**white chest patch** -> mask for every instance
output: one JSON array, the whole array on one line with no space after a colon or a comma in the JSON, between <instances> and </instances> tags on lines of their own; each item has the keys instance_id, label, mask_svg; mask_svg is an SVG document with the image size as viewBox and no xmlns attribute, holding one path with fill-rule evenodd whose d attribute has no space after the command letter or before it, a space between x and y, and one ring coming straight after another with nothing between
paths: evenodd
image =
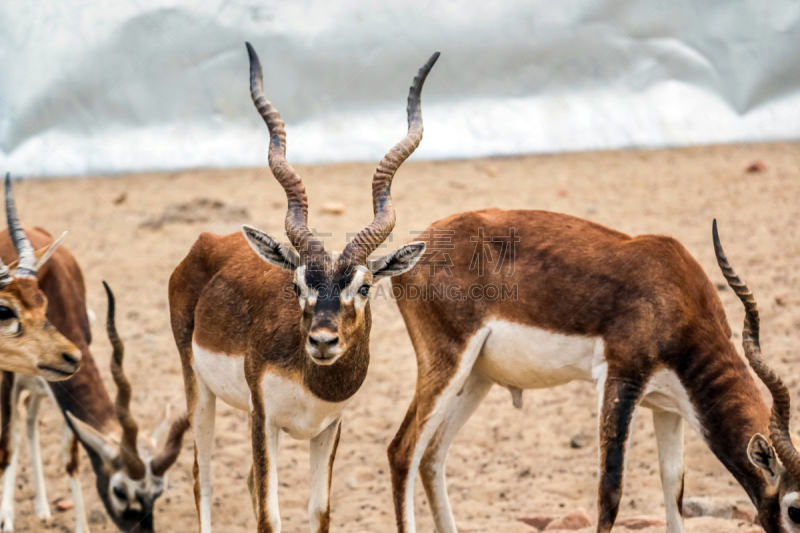
<instances>
[{"instance_id":1,"label":"white chest patch","mask_svg":"<svg viewBox=\"0 0 800 533\"><path fill-rule=\"evenodd\" d=\"M304 440L315 437L325 429L334 421L340 418L349 401L333 403L322 400L313 395L300 384L282 377L266 373L262 380L262 386L266 418L272 425L281 429L295 439Z\"/></svg>"},{"instance_id":2,"label":"white chest patch","mask_svg":"<svg viewBox=\"0 0 800 533\"><path fill-rule=\"evenodd\" d=\"M524 389L548 388L577 380L591 381L593 357L597 343L602 343L601 339L587 337L558 334L532 327L500 320L492 320L485 324L492 330L475 365L478 369L499 384Z\"/></svg>"},{"instance_id":3,"label":"white chest patch","mask_svg":"<svg viewBox=\"0 0 800 533\"><path fill-rule=\"evenodd\" d=\"M676 374L672 370L662 369L654 374L648 383L642 405L646 407L657 409L681 415L687 422L699 435L704 435L693 405L690 400L687 392Z\"/></svg>"},{"instance_id":4,"label":"white chest patch","mask_svg":"<svg viewBox=\"0 0 800 533\"><path fill-rule=\"evenodd\" d=\"M283 430L294 438L303 440L315 437L342 415L348 401L336 403L326 402L313 395L299 383L267 372L262 379L262 384L265 412L268 423ZM217 397L233 407L246 411L250 411L250 391L244 375L244 356L233 356L211 352L193 343L194 366L196 374Z\"/></svg>"}]
</instances>

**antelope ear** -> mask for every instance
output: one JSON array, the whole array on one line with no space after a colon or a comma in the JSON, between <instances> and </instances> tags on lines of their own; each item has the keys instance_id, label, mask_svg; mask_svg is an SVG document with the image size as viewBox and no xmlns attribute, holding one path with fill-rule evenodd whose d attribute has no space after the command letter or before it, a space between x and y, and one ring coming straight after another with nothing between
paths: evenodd
<instances>
[{"instance_id":1,"label":"antelope ear","mask_svg":"<svg viewBox=\"0 0 800 533\"><path fill-rule=\"evenodd\" d=\"M38 271L48 259L49 259L62 243L64 238L67 234L66 230L64 233L49 245L34 252L36 262L33 270ZM18 265L18 260L10 264L8 268L12 271L15 271Z\"/></svg>"},{"instance_id":2,"label":"antelope ear","mask_svg":"<svg viewBox=\"0 0 800 533\"><path fill-rule=\"evenodd\" d=\"M370 261L368 266L373 274L373 281L376 282L382 278L401 274L411 269L424 254L426 247L425 242L413 242L399 248L380 258Z\"/></svg>"},{"instance_id":3,"label":"antelope ear","mask_svg":"<svg viewBox=\"0 0 800 533\"><path fill-rule=\"evenodd\" d=\"M243 225L242 231L246 239L255 252L263 259L267 262L280 268L293 271L300 265L300 256L293 250L280 243L265 233L252 227L247 225Z\"/></svg>"},{"instance_id":4,"label":"antelope ear","mask_svg":"<svg viewBox=\"0 0 800 533\"><path fill-rule=\"evenodd\" d=\"M76 435L81 442L100 456L104 462L108 462L114 459L117 454L117 448L112 440L84 422L78 419L70 412L66 410L66 415L73 430Z\"/></svg>"},{"instance_id":5,"label":"antelope ear","mask_svg":"<svg viewBox=\"0 0 800 533\"><path fill-rule=\"evenodd\" d=\"M752 464L761 469L768 482L775 486L778 484L783 467L777 458L775 450L767 438L761 434L755 434L750 441L747 450L748 457Z\"/></svg>"}]
</instances>

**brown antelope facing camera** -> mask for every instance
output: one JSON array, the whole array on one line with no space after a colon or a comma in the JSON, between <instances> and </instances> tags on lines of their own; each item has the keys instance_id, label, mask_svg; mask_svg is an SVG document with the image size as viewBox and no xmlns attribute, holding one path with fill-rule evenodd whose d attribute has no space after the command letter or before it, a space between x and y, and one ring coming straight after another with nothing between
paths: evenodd
<instances>
[{"instance_id":1,"label":"brown antelope facing camera","mask_svg":"<svg viewBox=\"0 0 800 533\"><path fill-rule=\"evenodd\" d=\"M51 397L66 416L62 439L62 455L69 478L76 518L75 533L88 533L89 529L79 474L78 442L82 443L89 457L95 474L98 493L112 521L124 532L152 532L154 504L166 486L166 472L178 457L184 432L190 425L186 417L176 420L171 427L163 450L158 454L153 451L167 424L166 418L149 439L138 439L138 427L130 411L131 387L122 368L124 348L115 328L113 295L105 283L108 300L107 332L113 348L111 372L118 390L115 404L111 402L89 348L91 337L85 303L85 288L82 273L75 259L65 248L61 248L41 273L40 286L51 302L47 313L54 325L81 348L84 363L80 371L69 381L48 386L41 378L5 373L2 400L3 423L2 440L11 459L5 469L2 502L0 506L0 532L14 531L14 494L21 436L20 395L28 392L26 424L36 489L35 510L37 518L49 519L51 515L45 488L38 429L38 412L42 400ZM50 239L40 232L30 232L35 241ZM6 258L10 246L0 241L0 253Z\"/></svg>"},{"instance_id":2,"label":"brown antelope facing camera","mask_svg":"<svg viewBox=\"0 0 800 533\"><path fill-rule=\"evenodd\" d=\"M435 223L421 240L432 250L434 232L447 231L452 242L447 269L435 265L428 253L413 271L393 277L393 293L402 295L408 286L420 287L426 297L397 299L419 362L416 393L403 422L388 450L398 530L403 533L415 532L414 480L419 470L438 533L457 532L446 488L445 461L449 445L495 383L510 389L515 404L521 405L522 390L554 387L575 380L593 382L599 394L599 513L597 533L609 533L616 519L622 495L626 452L633 413L640 404L652 409L669 533L682 533L683 461L683 420L687 421L744 488L758 510L760 521L767 533L800 533L800 460L787 435L789 393L759 357L757 314L752 296L729 269L714 231L718 259L730 284L746 304L748 320L744 331L745 355L774 395L773 420L744 359L735 350L726 316L714 285L684 247L671 237L652 235L632 237L582 219L552 212L487 210L458 214ZM442 298L441 286L505 286L507 298ZM501 259L511 243L512 264L477 274L473 254L485 246Z\"/></svg>"},{"instance_id":3,"label":"brown antelope facing camera","mask_svg":"<svg viewBox=\"0 0 800 533\"><path fill-rule=\"evenodd\" d=\"M307 195L299 175L287 162L284 124L277 110L264 98L261 65L249 42L251 97L270 130L269 161L272 172L287 194L288 204L285 226L294 251L259 230L245 225L242 232L225 236L202 234L170 278L169 297L173 332L182 360L188 406L195 440L195 493L201 533L211 532L212 489L210 467L217 397L234 407L250 412L254 463L248 479L259 533L279 533L281 525L278 503L277 456L283 433L311 442L311 496L308 509L312 532L329 532L331 474L345 407L364 381L368 369L370 321L369 288L380 279L410 269L424 251L424 245L414 242L373 261L368 258L391 232L396 219L389 189L395 172L419 145L423 134L420 99L423 83L439 54L435 53L417 74L408 97L408 135L381 160L373 179L374 221L356 235L341 253L325 251L323 242L309 231Z\"/></svg>"},{"instance_id":4,"label":"brown antelope facing camera","mask_svg":"<svg viewBox=\"0 0 800 533\"><path fill-rule=\"evenodd\" d=\"M82 354L75 346L53 327L47 316L48 301L37 284L40 269L56 251L61 243L64 235L55 241L51 239L36 252L21 226L17 214L9 172L5 177L5 205L8 227L6 237L13 246L13 253L6 254L6 259L15 261L8 266L0 259L0 370L41 377L51 381L61 381L69 378L78 370ZM39 228L35 228L33 232L44 232Z\"/></svg>"}]
</instances>

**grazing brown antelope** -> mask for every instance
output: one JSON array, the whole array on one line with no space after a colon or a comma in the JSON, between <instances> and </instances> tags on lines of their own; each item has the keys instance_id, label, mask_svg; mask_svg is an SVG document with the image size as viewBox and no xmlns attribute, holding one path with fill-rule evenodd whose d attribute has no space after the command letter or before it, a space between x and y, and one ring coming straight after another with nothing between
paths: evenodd
<instances>
[{"instance_id":1,"label":"grazing brown antelope","mask_svg":"<svg viewBox=\"0 0 800 533\"><path fill-rule=\"evenodd\" d=\"M0 260L0 370L42 377L51 381L66 380L78 370L82 354L75 346L53 327L46 315L48 303L37 283L40 269L57 250L64 236L54 241L50 238L43 248L35 251L21 226L17 214L9 172L5 177L5 206L9 233L14 252L6 257L16 256L15 261L8 266ZM34 228L35 232L44 232L39 228Z\"/></svg>"},{"instance_id":2,"label":"grazing brown antelope","mask_svg":"<svg viewBox=\"0 0 800 533\"><path fill-rule=\"evenodd\" d=\"M243 232L225 236L202 234L170 278L169 295L173 333L182 359L187 399L195 441L195 493L201 533L211 532L211 492L210 466L217 396L235 408L249 411L251 417L253 464L248 482L260 533L279 533L281 525L277 497L277 457L282 434L311 441L311 497L308 509L312 532L330 531L330 488L332 467L340 432L343 411L366 377L369 360L370 307L369 290L377 280L410 269L425 249L423 244L412 243L373 261L367 258L386 238L396 222L389 189L395 172L420 143L423 134L420 99L423 83L439 54L434 54L415 77L408 99L408 135L381 160L373 180L374 220L339 253L324 251L324 243L307 228L308 200L300 177L285 158L285 126L278 112L264 97L260 61L248 42L251 93L255 105L268 126L270 136L269 155L270 169L287 194L286 232L296 252L257 229L245 225Z\"/></svg>"},{"instance_id":3,"label":"grazing brown antelope","mask_svg":"<svg viewBox=\"0 0 800 533\"><path fill-rule=\"evenodd\" d=\"M669 237L653 235L632 237L585 220L551 212L491 209L455 215L434 223L421 239L431 252L421 259L414 270L393 277L393 290L414 346L418 364L416 393L400 428L388 450L398 531L415 533L414 480L419 470L438 533L454 533L456 526L446 490L445 461L449 445L495 383L510 389L517 405L523 389L549 388L575 380L593 382L599 394L599 533L608 533L614 524L620 504L631 421L639 404L652 408L669 533L683 533L682 514L683 480L683 419L706 440L711 449L743 487L758 509L761 524L768 533L800 531L800 507L794 481L778 490L786 482L765 438L752 436L769 432L770 413L745 362L732 345L730 328L716 290L700 266L679 242ZM783 432L771 432L780 459L791 456ZM745 332L746 354L757 348L757 334ZM436 253L435 239L447 243L446 258ZM800 462L793 451L790 472L800 472Z\"/></svg>"},{"instance_id":4,"label":"grazing brown antelope","mask_svg":"<svg viewBox=\"0 0 800 533\"><path fill-rule=\"evenodd\" d=\"M75 533L88 533L89 529L79 474L78 441L83 444L95 473L97 490L110 517L122 532L152 532L154 503L166 487L166 472L176 460L180 450L183 435L189 425L187 417L180 418L173 423L162 452L157 454L152 451L168 423L164 420L149 439L139 442L137 425L130 412L131 387L123 371L122 363L124 347L115 327L113 294L104 282L108 298L107 332L113 348L111 372L118 389L116 404L112 404L89 349L91 337L85 303L85 288L82 274L75 259L65 248L61 248L40 275L40 286L51 302L48 315L56 327L74 341L82 350L84 363L80 371L71 379L62 383L47 385L41 378L6 373L4 385L9 392L3 396L3 441L11 444L9 463L5 469L2 502L0 506L0 532L13 531L15 482L20 446L20 424L19 403L21 394L27 390L27 430L36 487L35 512L39 519L49 519L51 515L45 488L38 432L38 412L42 400L50 396L66 416L62 439L62 452L75 505L76 524ZM6 242L0 241L0 254L5 257L9 250ZM30 232L34 240L49 238L38 232Z\"/></svg>"}]
</instances>

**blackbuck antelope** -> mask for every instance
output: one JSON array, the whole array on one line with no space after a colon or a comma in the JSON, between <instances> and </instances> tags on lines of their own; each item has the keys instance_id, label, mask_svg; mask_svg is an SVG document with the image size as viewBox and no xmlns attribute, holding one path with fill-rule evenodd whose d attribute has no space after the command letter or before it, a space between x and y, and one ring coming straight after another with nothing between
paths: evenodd
<instances>
[{"instance_id":1,"label":"blackbuck antelope","mask_svg":"<svg viewBox=\"0 0 800 533\"><path fill-rule=\"evenodd\" d=\"M639 404L652 408L669 533L683 532L682 515L683 477L683 419L706 440L712 451L736 478L757 507L762 526L769 533L800 532L799 459L786 435L788 394L758 356L758 324L754 299L729 269L717 241L717 252L728 280L747 306L748 320L744 335L746 355L776 397L772 427L769 412L744 359L735 351L725 313L714 285L682 245L671 237L651 235L632 237L582 219L552 212L487 210L455 215L435 223L422 238L430 250L413 271L393 277L393 290L414 346L418 364L416 393L400 428L388 450L398 531L415 532L414 481L419 470L438 533L457 531L446 488L445 461L449 445L495 383L510 389L516 405L521 402L522 389L549 388L575 380L593 382L599 394L599 513L597 532L608 533L615 522L622 494L627 443L634 412ZM491 250L492 268L478 268L476 255ZM446 259L434 253L437 240L447 241ZM478 297L444 297L447 287L467 293ZM407 298L411 285L422 291L420 297ZM761 434L770 435L782 467L768 441Z\"/></svg>"},{"instance_id":2,"label":"blackbuck antelope","mask_svg":"<svg viewBox=\"0 0 800 533\"><path fill-rule=\"evenodd\" d=\"M201 533L211 532L212 489L210 467L217 397L236 408L249 411L251 419L253 462L248 482L260 533L279 533L281 525L278 504L277 456L282 435L311 440L311 497L308 510L312 532L329 532L331 472L340 432L343 411L366 377L369 360L370 307L369 289L377 280L410 269L425 249L421 243L412 243L373 261L368 258L387 237L396 222L389 189L395 172L419 145L423 132L420 99L423 83L439 54L434 54L415 77L408 99L408 134L385 155L373 177L374 221L349 242L342 253L324 251L324 243L307 228L308 199L299 175L286 160L285 126L278 112L263 95L261 64L249 42L251 97L270 130L269 162L273 175L284 188L289 203L284 227L296 252L255 228L245 226L242 232L225 236L203 234L170 278L169 295L173 334L182 359L187 399L195 441L195 493Z\"/></svg>"},{"instance_id":3,"label":"blackbuck antelope","mask_svg":"<svg viewBox=\"0 0 800 533\"><path fill-rule=\"evenodd\" d=\"M60 245L64 235L55 241L47 234L48 240L41 249L35 251L19 222L9 172L5 177L5 207L8 226L7 238L13 245L13 252L5 255L6 260L15 262L7 264L0 260L0 370L42 377L51 381L59 381L69 378L78 370L81 359L81 351L53 327L46 314L48 302L37 283L40 268L50 259ZM46 233L38 227L33 232Z\"/></svg>"},{"instance_id":4,"label":"blackbuck antelope","mask_svg":"<svg viewBox=\"0 0 800 533\"><path fill-rule=\"evenodd\" d=\"M41 401L48 397L53 398L66 417L62 435L62 453L75 506L76 524L75 533L88 533L89 529L79 475L78 440L84 445L95 474L98 493L110 517L120 530L126 532L152 532L154 504L165 488L167 471L178 457L184 432L189 428L188 418L183 417L173 422L161 454L151 453L168 424L166 418L149 439L139 442L137 425L130 411L131 387L123 371L123 344L116 331L113 293L104 282L108 298L107 332L112 345L111 373L118 390L115 404L111 402L89 349L91 337L85 303L85 288L82 273L75 259L65 248L61 248L40 274L40 287L50 300L48 314L54 325L81 348L84 363L80 371L69 381L49 385L39 378L5 373L2 400L4 453L11 459L5 465L2 501L0 505L0 532L14 531L14 494L21 436L20 395L28 391L26 424L36 488L35 513L39 519L51 518L45 486L39 442L38 414ZM11 254L8 242L0 241L0 253L4 258ZM30 232L35 242L48 240L49 236L39 232Z\"/></svg>"}]
</instances>

